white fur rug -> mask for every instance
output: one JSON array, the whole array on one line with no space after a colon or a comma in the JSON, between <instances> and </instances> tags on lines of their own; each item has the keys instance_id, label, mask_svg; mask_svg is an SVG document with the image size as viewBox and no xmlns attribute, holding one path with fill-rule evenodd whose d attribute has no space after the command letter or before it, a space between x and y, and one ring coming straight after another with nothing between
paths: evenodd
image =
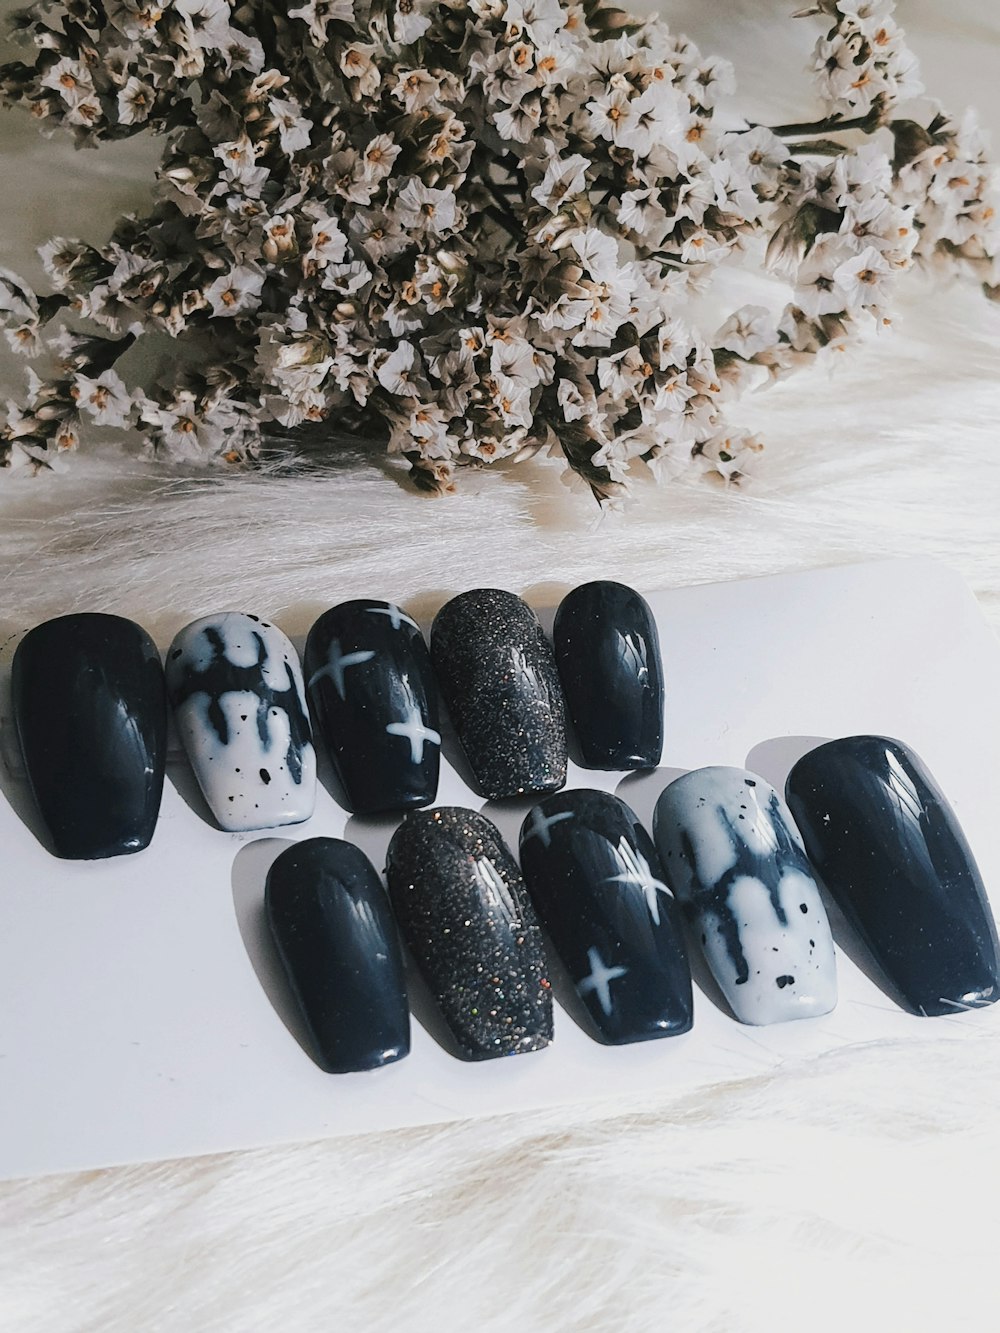
<instances>
[{"instance_id":1,"label":"white fur rug","mask_svg":"<svg viewBox=\"0 0 1000 1333\"><path fill-rule=\"evenodd\" d=\"M7 1333L251 1333L255 1330L437 1333L566 1331L724 1333L990 1329L996 1327L997 1172L1000 1144L1000 1031L943 1044L929 1020L923 1043L863 1045L754 1079L724 1083L693 1100L563 1111L0 1186L0 1327ZM132 614L162 639L192 616L228 605L264 609L291 632L303 632L319 609L350 595L392 596L423 612L459 588L494 582L519 590L618 576L644 588L741 577L887 554L939 554L963 573L1000 626L1000 313L971 289L913 293L893 333L828 375L798 378L757 399L747 417L768 441L754 486L737 492L700 485L642 489L631 513L595 524L591 506L541 463L513 476L469 476L457 499L418 499L386 476L378 461L358 459L324 477L222 479L150 470L107 453L51 477L0 476L0 629L79 607ZM10 113L0 116L6 183L0 202L0 263L35 273L30 251L50 232L98 237L118 209L140 203L154 154L143 144L79 155ZM927 83L953 106L972 99L997 133L1000 15L973 0L904 0L899 12L923 58ZM813 32L784 22L791 5L762 0L682 0L667 12L706 48L733 54L745 84L779 113L794 108L798 76L776 89L784 63L800 61Z\"/></svg>"}]
</instances>

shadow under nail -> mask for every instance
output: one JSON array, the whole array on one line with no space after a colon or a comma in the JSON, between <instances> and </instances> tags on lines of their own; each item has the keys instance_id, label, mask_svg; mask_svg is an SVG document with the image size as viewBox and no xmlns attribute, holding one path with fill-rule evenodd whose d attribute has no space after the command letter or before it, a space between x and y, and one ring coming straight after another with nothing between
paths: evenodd
<instances>
[{"instance_id":1,"label":"shadow under nail","mask_svg":"<svg viewBox=\"0 0 1000 1333\"><path fill-rule=\"evenodd\" d=\"M555 580L539 582L530 586L520 594L523 600L531 607L538 619L547 637L552 640L555 615L562 600L574 588L573 584Z\"/></svg>"},{"instance_id":2,"label":"shadow under nail","mask_svg":"<svg viewBox=\"0 0 1000 1333\"><path fill-rule=\"evenodd\" d=\"M652 837L653 812L660 795L669 784L691 770L674 767L660 767L653 769L637 770L626 775L618 784L615 794L632 809Z\"/></svg>"},{"instance_id":3,"label":"shadow under nail","mask_svg":"<svg viewBox=\"0 0 1000 1333\"><path fill-rule=\"evenodd\" d=\"M785 782L792 767L802 756L832 738L826 737L793 735L770 738L751 748L744 765L753 773L757 773L772 785L784 799Z\"/></svg>"},{"instance_id":4,"label":"shadow under nail","mask_svg":"<svg viewBox=\"0 0 1000 1333\"><path fill-rule=\"evenodd\" d=\"M346 823L343 835L344 839L356 845L368 858L379 874L384 879L387 849L393 835L404 817L404 813L399 811L376 815L351 815Z\"/></svg>"},{"instance_id":5,"label":"shadow under nail","mask_svg":"<svg viewBox=\"0 0 1000 1333\"><path fill-rule=\"evenodd\" d=\"M540 796L513 797L486 801L480 809L480 813L495 825L513 856L517 861L521 827L530 810L547 797Z\"/></svg>"},{"instance_id":6,"label":"shadow under nail","mask_svg":"<svg viewBox=\"0 0 1000 1333\"><path fill-rule=\"evenodd\" d=\"M316 1065L325 1070L324 1063L315 1047L296 998L290 986L267 921L264 902L265 885L268 871L279 854L292 844L291 840L273 837L255 839L241 848L234 859L231 878L234 912L248 958L262 988L276 1014L302 1050Z\"/></svg>"}]
</instances>

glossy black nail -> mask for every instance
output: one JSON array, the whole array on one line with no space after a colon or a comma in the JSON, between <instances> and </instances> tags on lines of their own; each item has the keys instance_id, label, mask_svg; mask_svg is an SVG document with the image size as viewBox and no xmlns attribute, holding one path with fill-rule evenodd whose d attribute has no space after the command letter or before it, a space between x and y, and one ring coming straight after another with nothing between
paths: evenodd
<instances>
[{"instance_id":1,"label":"glossy black nail","mask_svg":"<svg viewBox=\"0 0 1000 1333\"><path fill-rule=\"evenodd\" d=\"M582 762L588 769L629 770L658 766L663 745L664 685L657 626L649 605L637 592L623 584L597 580L573 589L561 602L555 618L553 636L557 664Z\"/></svg>"},{"instance_id":2,"label":"glossy black nail","mask_svg":"<svg viewBox=\"0 0 1000 1333\"><path fill-rule=\"evenodd\" d=\"M925 765L904 743L879 736L854 736L829 742L811 751L796 763L787 779L787 800L805 841L806 850L829 891L870 952L902 1006L922 1015L940 1015L994 1003L1000 995L1000 961L996 928L978 868L957 819Z\"/></svg>"},{"instance_id":3,"label":"glossy black nail","mask_svg":"<svg viewBox=\"0 0 1000 1333\"><path fill-rule=\"evenodd\" d=\"M296 997L315 1048L317 1060L328 1073L345 1073L373 1069L403 1058L410 1050L410 1022L399 940L387 895L371 862L355 845L338 839L318 837L296 843L278 855L267 876L265 896L267 918L291 988Z\"/></svg>"},{"instance_id":4,"label":"glossy black nail","mask_svg":"<svg viewBox=\"0 0 1000 1333\"><path fill-rule=\"evenodd\" d=\"M428 805L436 796L439 772L440 740L437 693L427 648L418 625L398 607L386 602L363 599L342 603L323 614L310 629L305 650L305 670L310 703L317 728L326 745L347 800L354 813L363 814Z\"/></svg>"},{"instance_id":5,"label":"glossy black nail","mask_svg":"<svg viewBox=\"0 0 1000 1333\"><path fill-rule=\"evenodd\" d=\"M653 844L634 812L615 795L595 790L575 789L550 796L530 811L520 831L520 859L525 881L543 923L601 1038L611 1044L629 1043L685 1033L692 1025L692 985L678 907L665 882Z\"/></svg>"},{"instance_id":6,"label":"glossy black nail","mask_svg":"<svg viewBox=\"0 0 1000 1333\"><path fill-rule=\"evenodd\" d=\"M139 625L117 616L83 612L50 620L32 629L18 645L12 663L12 707L28 780L56 856L69 859L100 859L135 852L147 846L153 834L160 805L165 765L166 701L162 664L152 639Z\"/></svg>"},{"instance_id":7,"label":"glossy black nail","mask_svg":"<svg viewBox=\"0 0 1000 1333\"><path fill-rule=\"evenodd\" d=\"M495 826L483 816L465 808L442 807L408 814L393 837L388 850L386 874L393 904L403 937L465 1059L480 1060L538 1050L552 1039L552 1005L539 927L518 868Z\"/></svg>"},{"instance_id":8,"label":"glossy black nail","mask_svg":"<svg viewBox=\"0 0 1000 1333\"><path fill-rule=\"evenodd\" d=\"M439 612L432 625L431 656L444 699L478 787L490 799L553 791L564 785L567 765L565 707L552 650L533 611L516 594L496 589L476 589L453 598Z\"/></svg>"}]
</instances>

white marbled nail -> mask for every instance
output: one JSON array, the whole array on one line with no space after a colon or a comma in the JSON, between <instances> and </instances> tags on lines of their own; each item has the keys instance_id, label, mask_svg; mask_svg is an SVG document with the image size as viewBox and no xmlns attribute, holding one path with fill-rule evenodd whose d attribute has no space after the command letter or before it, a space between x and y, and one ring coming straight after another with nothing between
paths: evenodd
<instances>
[{"instance_id":1,"label":"white marbled nail","mask_svg":"<svg viewBox=\"0 0 1000 1333\"><path fill-rule=\"evenodd\" d=\"M276 626L245 613L226 612L197 619L178 633L170 647L166 664L167 686L182 743L207 802L222 829L229 831L245 831L301 822L311 817L315 803L316 763L300 665L294 646Z\"/></svg>"},{"instance_id":2,"label":"white marbled nail","mask_svg":"<svg viewBox=\"0 0 1000 1333\"><path fill-rule=\"evenodd\" d=\"M697 769L672 782L660 796L655 812L654 831L666 878L693 923L707 961L734 1014L741 1022L760 1025L825 1014L835 1006L837 997L836 964L827 915L800 836L781 797L763 778L742 769L719 766Z\"/></svg>"}]
</instances>

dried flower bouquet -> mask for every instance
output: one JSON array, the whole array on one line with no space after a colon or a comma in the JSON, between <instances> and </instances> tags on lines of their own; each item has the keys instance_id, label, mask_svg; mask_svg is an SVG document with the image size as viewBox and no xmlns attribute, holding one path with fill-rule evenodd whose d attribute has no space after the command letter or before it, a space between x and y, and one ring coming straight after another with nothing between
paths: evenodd
<instances>
[{"instance_id":1,"label":"dried flower bouquet","mask_svg":"<svg viewBox=\"0 0 1000 1333\"><path fill-rule=\"evenodd\" d=\"M654 18L642 20L587 0L308 0L287 12L266 0L38 0L13 20L32 57L0 68L1 94L51 127L68 127L81 146L151 131L166 144L149 213L122 217L103 246L57 237L41 252L55 291L40 296L11 273L0 272L0 320L14 349L49 363L7 412L0 453L7 463L49 464L95 428L141 429L150 450L167 457L253 461L272 432L311 427L332 451L347 427L384 438L423 488L451 489L458 466L549 450L603 502L619 494L638 460L668 474L692 467L737 479L759 442L729 418L740 394L888 321L895 285L918 260L974 269L990 293L1000 281L1000 236L984 142L972 118L906 111L923 88L889 0L822 0L800 15L823 23L813 62L820 114L811 122L767 128L714 112L733 90L733 71ZM744 305L713 330L700 327L694 301L722 265L771 270L786 286L773 308ZM171 375L143 385L129 371L128 349L152 333L174 340Z\"/></svg>"}]
</instances>

